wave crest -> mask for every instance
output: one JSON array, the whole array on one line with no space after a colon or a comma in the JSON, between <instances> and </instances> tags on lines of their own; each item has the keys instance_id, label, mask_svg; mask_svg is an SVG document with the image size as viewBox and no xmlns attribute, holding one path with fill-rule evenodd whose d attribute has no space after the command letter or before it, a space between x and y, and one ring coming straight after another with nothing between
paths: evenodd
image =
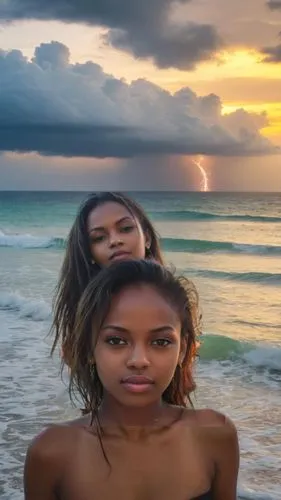
<instances>
[{"instance_id":1,"label":"wave crest","mask_svg":"<svg viewBox=\"0 0 281 500\"><path fill-rule=\"evenodd\" d=\"M221 241L202 240L194 239L163 238L161 241L165 250L175 252L207 253L239 253L262 254L271 254L276 255L281 254L281 246L266 245L237 243Z\"/></svg>"},{"instance_id":2,"label":"wave crest","mask_svg":"<svg viewBox=\"0 0 281 500\"><path fill-rule=\"evenodd\" d=\"M0 292L0 309L5 310L17 312L21 318L29 318L35 321L43 321L51 319L51 306L42 299L23 298L20 294L12 292Z\"/></svg>"},{"instance_id":3,"label":"wave crest","mask_svg":"<svg viewBox=\"0 0 281 500\"><path fill-rule=\"evenodd\" d=\"M265 368L267 369L281 372L281 348L268 345L259 345L241 341L221 335L206 334L208 335L203 335L202 343L199 350L199 356L202 361L214 361L238 360L243 361L255 368Z\"/></svg>"},{"instance_id":4,"label":"wave crest","mask_svg":"<svg viewBox=\"0 0 281 500\"><path fill-rule=\"evenodd\" d=\"M275 216L261 216L246 214L219 214L206 212L196 211L190 211L188 210L184 211L177 210L173 211L149 211L149 215L155 220L165 220L169 221L186 220L220 220L239 221L243 221L267 223L281 223L281 217Z\"/></svg>"},{"instance_id":5,"label":"wave crest","mask_svg":"<svg viewBox=\"0 0 281 500\"><path fill-rule=\"evenodd\" d=\"M53 237L46 237L34 236L30 234L25 234L13 233L9 234L2 231L0 231L0 247L30 248L63 248L65 245L65 241L63 238Z\"/></svg>"}]
</instances>

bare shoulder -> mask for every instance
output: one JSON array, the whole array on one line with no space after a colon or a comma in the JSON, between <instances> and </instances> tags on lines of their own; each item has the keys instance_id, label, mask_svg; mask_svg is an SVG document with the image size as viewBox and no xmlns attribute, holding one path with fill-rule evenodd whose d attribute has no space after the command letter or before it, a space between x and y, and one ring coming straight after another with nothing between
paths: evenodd
<instances>
[{"instance_id":1,"label":"bare shoulder","mask_svg":"<svg viewBox=\"0 0 281 500\"><path fill-rule=\"evenodd\" d=\"M91 414L87 414L83 416L70 421L65 422L64 425L66 425L72 427L76 427L85 429L86 428L90 427L92 422L92 418Z\"/></svg>"},{"instance_id":2,"label":"bare shoulder","mask_svg":"<svg viewBox=\"0 0 281 500\"><path fill-rule=\"evenodd\" d=\"M47 427L35 437L29 445L27 454L35 455L39 458L48 460L49 459L54 460L57 456L58 460L63 455L68 452L71 447L79 440L79 434L84 427L85 423L80 421L83 419L79 419L59 424L54 424Z\"/></svg>"},{"instance_id":3,"label":"bare shoulder","mask_svg":"<svg viewBox=\"0 0 281 500\"><path fill-rule=\"evenodd\" d=\"M238 464L239 458L239 446L236 426L229 417L219 412L209 409L203 409L201 410L193 410L193 413L186 414L187 421L191 419L199 439L204 445L206 452L213 457L214 460L218 462L229 458L231 456Z\"/></svg>"},{"instance_id":4,"label":"bare shoulder","mask_svg":"<svg viewBox=\"0 0 281 500\"><path fill-rule=\"evenodd\" d=\"M48 458L54 459L56 455L60 455L63 450L62 445L67 443L67 438L68 430L67 426L63 425L51 425L45 429L41 432L33 439L28 448L27 456L35 456L39 459L44 459L48 460Z\"/></svg>"},{"instance_id":5,"label":"bare shoulder","mask_svg":"<svg viewBox=\"0 0 281 500\"><path fill-rule=\"evenodd\" d=\"M229 417L217 411L210 409L202 409L198 410L186 410L183 421L187 423L186 424L196 428L198 432L204 436L204 438L208 437L214 445L214 439L218 444L220 441L223 446L228 446L232 440L234 443L237 439L237 433L236 426Z\"/></svg>"},{"instance_id":6,"label":"bare shoulder","mask_svg":"<svg viewBox=\"0 0 281 500\"><path fill-rule=\"evenodd\" d=\"M229 426L233 427L234 425L230 418L222 413L212 409L200 409L196 410L186 409L183 414L183 419L185 422L194 424L200 426L207 426L224 428Z\"/></svg>"},{"instance_id":7,"label":"bare shoulder","mask_svg":"<svg viewBox=\"0 0 281 500\"><path fill-rule=\"evenodd\" d=\"M210 469L212 472L212 490L214 497L219 500L235 500L237 497L236 491L237 487L237 479L239 467L239 445L236 427L230 418L219 412L209 409L204 409L200 410L186 410L183 420L183 424L187 430L187 434L201 451L210 465Z\"/></svg>"},{"instance_id":8,"label":"bare shoulder","mask_svg":"<svg viewBox=\"0 0 281 500\"><path fill-rule=\"evenodd\" d=\"M68 440L64 426L51 426L42 431L29 445L26 455L24 469L24 485L25 499L32 500L39 498L43 500L51 500L55 499L55 491L59 484L63 471L63 467L67 456Z\"/></svg>"},{"instance_id":9,"label":"bare shoulder","mask_svg":"<svg viewBox=\"0 0 281 500\"><path fill-rule=\"evenodd\" d=\"M79 455L79 451L85 449L85 443L88 443L90 434L86 432L84 421L77 420L63 424L49 426L33 439L28 448L25 461L24 472L24 482L25 500L55 500L60 489L62 480L68 467L70 467ZM91 440L90 445L93 445Z\"/></svg>"},{"instance_id":10,"label":"bare shoulder","mask_svg":"<svg viewBox=\"0 0 281 500\"><path fill-rule=\"evenodd\" d=\"M235 427L234 424L229 417L222 413L211 409L204 409L200 410L197 410L199 418L205 425L212 425L217 426L225 430L232 428L232 429Z\"/></svg>"}]
</instances>

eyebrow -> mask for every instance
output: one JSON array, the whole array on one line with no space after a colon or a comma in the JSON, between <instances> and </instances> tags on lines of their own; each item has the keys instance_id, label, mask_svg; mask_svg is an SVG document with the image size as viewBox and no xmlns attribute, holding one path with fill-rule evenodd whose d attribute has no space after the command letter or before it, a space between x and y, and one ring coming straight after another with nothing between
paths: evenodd
<instances>
[{"instance_id":1,"label":"eyebrow","mask_svg":"<svg viewBox=\"0 0 281 500\"><path fill-rule=\"evenodd\" d=\"M129 216L125 216L115 222L115 224L119 224L124 221L127 220L131 220L129 221L133 222L132 218ZM94 231L101 231L105 229L103 226L98 226L91 228L89 232L90 233Z\"/></svg>"},{"instance_id":2,"label":"eyebrow","mask_svg":"<svg viewBox=\"0 0 281 500\"><path fill-rule=\"evenodd\" d=\"M151 330L150 329L150 333L161 333L169 331L173 333L174 329L171 325L165 325L158 327ZM114 330L121 333L129 333L129 331L125 328L117 325L113 325L109 324L111 325L106 325L100 330Z\"/></svg>"}]
</instances>

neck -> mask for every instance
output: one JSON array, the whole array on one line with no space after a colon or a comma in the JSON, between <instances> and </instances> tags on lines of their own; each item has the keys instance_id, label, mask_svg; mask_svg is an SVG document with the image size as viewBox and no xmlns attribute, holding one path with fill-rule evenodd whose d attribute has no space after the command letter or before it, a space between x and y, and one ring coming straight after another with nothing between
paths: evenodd
<instances>
[{"instance_id":1,"label":"neck","mask_svg":"<svg viewBox=\"0 0 281 500\"><path fill-rule=\"evenodd\" d=\"M161 400L159 401L144 407L132 407L124 406L119 403L110 396L105 395L99 410L99 419L102 427L105 433L112 433L124 436L129 439L136 440L141 439L167 424L169 419L171 419L171 407Z\"/></svg>"}]
</instances>

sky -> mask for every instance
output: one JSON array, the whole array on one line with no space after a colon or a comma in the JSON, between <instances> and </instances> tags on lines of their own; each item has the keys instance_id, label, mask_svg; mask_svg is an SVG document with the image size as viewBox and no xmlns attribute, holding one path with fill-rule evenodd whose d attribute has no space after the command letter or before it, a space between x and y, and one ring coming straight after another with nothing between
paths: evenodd
<instances>
[{"instance_id":1,"label":"sky","mask_svg":"<svg viewBox=\"0 0 281 500\"><path fill-rule=\"evenodd\" d=\"M230 2L218 0L81 0L5 0L0 2L0 190L163 190L258 191L281 191L281 0L237 0Z\"/></svg>"}]
</instances>

